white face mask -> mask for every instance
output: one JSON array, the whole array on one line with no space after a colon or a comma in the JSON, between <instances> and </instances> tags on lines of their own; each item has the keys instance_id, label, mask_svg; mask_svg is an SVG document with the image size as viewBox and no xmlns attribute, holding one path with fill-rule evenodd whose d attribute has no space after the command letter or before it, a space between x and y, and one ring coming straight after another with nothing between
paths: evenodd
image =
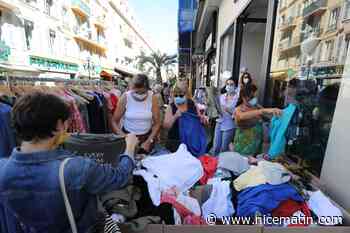
<instances>
[{"instance_id":1,"label":"white face mask","mask_svg":"<svg viewBox=\"0 0 350 233\"><path fill-rule=\"evenodd\" d=\"M243 82L244 84L248 84L250 80L249 78L243 78Z\"/></svg>"},{"instance_id":2,"label":"white face mask","mask_svg":"<svg viewBox=\"0 0 350 233\"><path fill-rule=\"evenodd\" d=\"M147 97L148 93L147 92L143 94L139 94L135 92L133 92L132 95L136 100L141 101L142 101Z\"/></svg>"}]
</instances>

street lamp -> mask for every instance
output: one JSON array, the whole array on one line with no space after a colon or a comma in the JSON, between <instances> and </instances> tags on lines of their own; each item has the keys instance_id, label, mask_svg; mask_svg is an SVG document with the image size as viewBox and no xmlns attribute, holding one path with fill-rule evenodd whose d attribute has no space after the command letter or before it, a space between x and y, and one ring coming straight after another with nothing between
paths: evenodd
<instances>
[{"instance_id":1,"label":"street lamp","mask_svg":"<svg viewBox=\"0 0 350 233\"><path fill-rule=\"evenodd\" d=\"M88 65L87 63L88 67L88 71L89 77L88 77L90 81L91 79L91 69L90 71L91 67L90 65L91 61L91 58L89 57L88 56L87 61Z\"/></svg>"}]
</instances>

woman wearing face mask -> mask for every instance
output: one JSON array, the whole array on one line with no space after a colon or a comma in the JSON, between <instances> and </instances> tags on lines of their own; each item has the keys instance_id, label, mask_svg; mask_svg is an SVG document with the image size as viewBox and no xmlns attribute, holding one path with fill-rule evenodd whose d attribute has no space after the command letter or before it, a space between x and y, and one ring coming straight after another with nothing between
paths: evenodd
<instances>
[{"instance_id":1,"label":"woman wearing face mask","mask_svg":"<svg viewBox=\"0 0 350 233\"><path fill-rule=\"evenodd\" d=\"M14 150L9 158L0 160L0 205L12 211L7 212L7 219L14 219L14 225L18 219L21 223L21 229L25 232L67 232L70 227L68 219L65 215L66 211L59 182L59 168L63 160L71 158L65 165L64 175L68 197L78 226L78 232L89 232L94 228L98 215L97 196L120 189L126 185L134 168L134 156L135 146L138 142L135 136L129 135L126 140L127 148L124 154L120 156L118 167L107 166L101 165L90 159L72 155L72 154L59 148L59 144L66 138L70 111L68 106L58 96L42 93L31 93L17 100L12 112L12 122L17 135L22 142L20 146Z\"/></svg>"},{"instance_id":2,"label":"woman wearing face mask","mask_svg":"<svg viewBox=\"0 0 350 233\"><path fill-rule=\"evenodd\" d=\"M263 139L263 135L262 116L278 116L282 114L282 112L280 109L272 108L263 108L258 105L257 97L256 96L257 92L257 88L254 84L243 86L240 92L240 95L236 109L233 116L234 116L236 122L237 128L234 140L234 147L235 151L245 156L255 156L262 153Z\"/></svg>"},{"instance_id":3,"label":"woman wearing face mask","mask_svg":"<svg viewBox=\"0 0 350 233\"><path fill-rule=\"evenodd\" d=\"M241 77L240 80L240 86L241 88L247 85L249 85L253 84L253 81L251 76L250 73L246 72L244 72Z\"/></svg>"},{"instance_id":4,"label":"woman wearing face mask","mask_svg":"<svg viewBox=\"0 0 350 233\"><path fill-rule=\"evenodd\" d=\"M175 143L172 148L176 149L180 143L179 123L179 119L183 113L187 112L192 114L199 115L195 103L191 99L187 97L187 92L182 88L175 86L172 93L173 100L166 110L165 117L163 124L164 128L169 130L168 133L168 140Z\"/></svg>"},{"instance_id":5,"label":"woman wearing face mask","mask_svg":"<svg viewBox=\"0 0 350 233\"><path fill-rule=\"evenodd\" d=\"M150 152L159 133L161 127L160 112L160 108L157 97L149 89L149 81L147 75L139 74L134 76L131 82L131 90L123 94L116 110L114 114L112 124L113 132L122 135L130 133L134 134L140 139L141 147L146 152Z\"/></svg>"},{"instance_id":6,"label":"woman wearing face mask","mask_svg":"<svg viewBox=\"0 0 350 233\"><path fill-rule=\"evenodd\" d=\"M235 109L239 96L240 88L235 86L235 81L231 78L226 81L225 90L226 93L220 96L220 103L222 112L220 117L221 118L217 119L215 130L214 144L213 153L217 156L221 152L225 152L229 150L229 144L233 141L235 130L235 123L232 115Z\"/></svg>"}]
</instances>

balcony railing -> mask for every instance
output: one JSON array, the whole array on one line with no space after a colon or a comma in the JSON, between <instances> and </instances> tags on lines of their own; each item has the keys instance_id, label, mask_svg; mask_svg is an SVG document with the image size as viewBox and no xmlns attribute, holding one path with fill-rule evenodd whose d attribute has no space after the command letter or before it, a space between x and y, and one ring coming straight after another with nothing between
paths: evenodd
<instances>
[{"instance_id":1,"label":"balcony railing","mask_svg":"<svg viewBox=\"0 0 350 233\"><path fill-rule=\"evenodd\" d=\"M315 12L320 9L327 7L327 0L314 0L314 1L303 9L303 17L309 16L311 13Z\"/></svg>"},{"instance_id":2,"label":"balcony railing","mask_svg":"<svg viewBox=\"0 0 350 233\"><path fill-rule=\"evenodd\" d=\"M301 37L299 36L293 36L295 37L290 37L285 39L280 42L279 47L279 48L281 52L293 49L299 46L300 46L301 41Z\"/></svg>"},{"instance_id":3,"label":"balcony railing","mask_svg":"<svg viewBox=\"0 0 350 233\"><path fill-rule=\"evenodd\" d=\"M336 23L334 24L333 24L329 26L328 25L327 32L331 33L329 32L333 32L337 30L337 23Z\"/></svg>"},{"instance_id":4,"label":"balcony railing","mask_svg":"<svg viewBox=\"0 0 350 233\"><path fill-rule=\"evenodd\" d=\"M303 32L301 37L301 41L303 41L309 38L316 38L316 39L321 37L323 33L323 29L316 27L318 28L313 28L312 30L305 32Z\"/></svg>"},{"instance_id":5,"label":"balcony railing","mask_svg":"<svg viewBox=\"0 0 350 233\"><path fill-rule=\"evenodd\" d=\"M289 17L288 19L281 23L280 28L282 30L286 30L292 27L296 26L295 21L294 23L295 18L293 17Z\"/></svg>"},{"instance_id":6,"label":"balcony railing","mask_svg":"<svg viewBox=\"0 0 350 233\"><path fill-rule=\"evenodd\" d=\"M82 0L72 0L71 3L73 9L77 9L75 10L81 15L87 17L85 16L90 16L91 12L91 10L88 4L86 3Z\"/></svg>"}]
</instances>

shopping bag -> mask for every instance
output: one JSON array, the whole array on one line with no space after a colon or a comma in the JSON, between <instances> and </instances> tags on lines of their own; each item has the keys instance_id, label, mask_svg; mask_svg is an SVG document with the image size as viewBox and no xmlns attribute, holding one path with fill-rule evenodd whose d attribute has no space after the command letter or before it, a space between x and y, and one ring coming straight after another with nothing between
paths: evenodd
<instances>
[{"instance_id":1,"label":"shopping bag","mask_svg":"<svg viewBox=\"0 0 350 233\"><path fill-rule=\"evenodd\" d=\"M76 134L72 134L63 145L64 149L76 155L87 157L92 159L102 164L110 164L117 167L119 160L119 155L124 152L126 146L124 137L119 135L111 134L94 134L78 133Z\"/></svg>"}]
</instances>

